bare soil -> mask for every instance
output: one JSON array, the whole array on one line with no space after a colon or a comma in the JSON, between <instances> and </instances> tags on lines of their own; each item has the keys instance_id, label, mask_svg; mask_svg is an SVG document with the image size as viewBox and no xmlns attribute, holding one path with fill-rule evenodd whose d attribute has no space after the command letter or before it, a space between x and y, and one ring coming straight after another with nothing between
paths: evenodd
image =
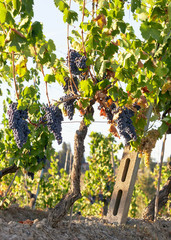
<instances>
[{"instance_id":1,"label":"bare soil","mask_svg":"<svg viewBox=\"0 0 171 240\"><path fill-rule=\"evenodd\" d=\"M92 217L86 218L79 216L73 215L70 230L69 227L69 216L67 216L60 222L56 228L49 226L47 221L48 211L34 210L27 208L20 208L16 205L12 205L9 209L0 209L0 240L133 240L171 240L171 218L165 219L160 219L155 222L151 222L140 219L130 219L129 217L127 223L123 225L115 225L107 222L104 218L102 219Z\"/></svg>"}]
</instances>

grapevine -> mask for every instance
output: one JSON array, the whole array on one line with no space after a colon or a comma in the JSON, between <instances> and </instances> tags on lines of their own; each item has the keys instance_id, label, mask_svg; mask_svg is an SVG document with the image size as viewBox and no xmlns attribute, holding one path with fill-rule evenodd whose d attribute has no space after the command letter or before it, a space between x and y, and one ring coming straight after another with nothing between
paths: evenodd
<instances>
[{"instance_id":1,"label":"grapevine","mask_svg":"<svg viewBox=\"0 0 171 240\"><path fill-rule=\"evenodd\" d=\"M169 15L171 8L169 1L150 1L137 4L136 1L92 1L92 11L90 2L82 1L75 1L77 12L71 6L73 1L54 1L54 5L63 15L63 20L67 27L67 37L68 53L66 57L58 58L56 45L52 39L46 39L43 29L43 24L33 18L34 14L33 1L10 1L0 2L0 79L1 84L5 83L6 97L3 103L4 114L1 123L5 126L0 131L1 142L0 146L2 161L13 164L33 172L39 164L34 167L36 154L43 156L42 151L46 152L46 156L50 158L54 153L52 142L55 138L59 145L62 141L62 130L63 112L72 120L77 108L83 119L76 134L79 144L76 148L75 156L80 160L84 151L84 140L86 136L88 127L93 120L94 104L98 103L101 116L105 117L110 126L109 131L116 137L123 137L126 143L146 156L146 162L148 163L152 149L157 139L166 133L170 134L170 96L171 92L170 67L170 20ZM134 32L133 26L125 21L124 15L127 15L126 4L134 16L139 21L141 36ZM64 96L60 99L54 100L57 104L52 106L49 91L53 83L57 93L59 87L63 87ZM143 137L148 122L155 127L155 121L161 121L161 126L152 133L148 132L147 136ZM69 201L73 203L80 194L78 185L75 199L71 197L67 203L62 205L70 207ZM78 170L77 175L72 174L71 183L78 183L80 175ZM153 106L152 117L146 115L149 106ZM44 106L40 99L46 95L48 106ZM14 97L19 102L11 104L7 113L6 108ZM41 87L43 81L45 85L45 91L43 95ZM77 161L74 166L78 169L81 161ZM12 86L15 92L15 97L11 93ZM57 208L67 212L70 209ZM30 146L34 147L29 156ZM13 133L15 142L10 138ZM168 114L162 117L163 112ZM77 143L74 137L75 147ZM45 151L44 145L48 145ZM78 176L75 182L74 176ZM62 49L63 53L67 50ZM6 120L6 111L8 116ZM0 96L2 91L0 88Z\"/></svg>"}]
</instances>

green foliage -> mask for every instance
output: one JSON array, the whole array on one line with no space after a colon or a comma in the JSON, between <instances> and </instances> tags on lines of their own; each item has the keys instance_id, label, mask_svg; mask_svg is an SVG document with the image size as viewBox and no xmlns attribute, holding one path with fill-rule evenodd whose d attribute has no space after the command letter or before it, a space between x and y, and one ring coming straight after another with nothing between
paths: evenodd
<instances>
[{"instance_id":1,"label":"green foliage","mask_svg":"<svg viewBox=\"0 0 171 240\"><path fill-rule=\"evenodd\" d=\"M37 189L39 181L40 181L40 191L36 202L36 207L39 208L45 209L54 207L59 200L63 197L63 195L67 193L70 185L69 177L64 170L65 169L58 170L58 160L55 158L50 160L50 168L45 173L42 179L40 180L40 171L38 171L35 175L34 180L32 180L25 174L21 171L18 174L12 186L5 202L4 207L6 207L14 202L18 204L22 207L29 205L30 201L28 197L24 186L27 181L27 185L28 190L35 194L36 194ZM7 189L13 177L13 175L9 175L11 176L5 176L1 181L1 195L0 200L2 200ZM2 168L2 163L1 166Z\"/></svg>"},{"instance_id":2,"label":"green foliage","mask_svg":"<svg viewBox=\"0 0 171 240\"><path fill-rule=\"evenodd\" d=\"M134 190L130 207L129 212L129 216L131 217L142 218L142 215L144 210L153 198L155 197L158 181L159 165L155 162L151 161L150 165L150 169L147 169L144 164L142 160L141 162L139 172L134 189ZM170 176L170 171L167 166L167 162L164 162L162 169L162 173L160 189L162 189L163 185L167 182L167 180ZM165 207L162 208L159 213L159 216L169 216L170 214L170 205L169 207L171 197L169 193L169 198L167 203Z\"/></svg>"}]
</instances>

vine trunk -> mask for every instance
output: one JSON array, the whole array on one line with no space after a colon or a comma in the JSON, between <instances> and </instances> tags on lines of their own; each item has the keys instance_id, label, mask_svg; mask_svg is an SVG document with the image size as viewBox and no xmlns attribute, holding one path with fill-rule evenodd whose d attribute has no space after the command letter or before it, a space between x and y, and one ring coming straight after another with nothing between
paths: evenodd
<instances>
[{"instance_id":1,"label":"vine trunk","mask_svg":"<svg viewBox=\"0 0 171 240\"><path fill-rule=\"evenodd\" d=\"M71 207L74 203L74 202L80 198L81 198L80 185L81 166L82 158L83 160L84 148L84 140L86 136L88 127L85 124L83 119L80 124L79 130L77 130L75 135L74 142L74 157L71 175L71 186L70 190L51 211L49 214L48 219L49 224L54 227L58 224L68 212Z\"/></svg>"}]
</instances>

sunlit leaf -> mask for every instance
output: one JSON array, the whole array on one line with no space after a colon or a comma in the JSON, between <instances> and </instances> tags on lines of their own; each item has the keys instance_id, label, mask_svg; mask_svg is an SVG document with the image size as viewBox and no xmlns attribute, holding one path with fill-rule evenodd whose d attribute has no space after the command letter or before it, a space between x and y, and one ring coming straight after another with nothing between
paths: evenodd
<instances>
[{"instance_id":1,"label":"sunlit leaf","mask_svg":"<svg viewBox=\"0 0 171 240\"><path fill-rule=\"evenodd\" d=\"M44 81L50 83L55 82L55 75L50 74L46 74L45 78L44 76Z\"/></svg>"}]
</instances>

